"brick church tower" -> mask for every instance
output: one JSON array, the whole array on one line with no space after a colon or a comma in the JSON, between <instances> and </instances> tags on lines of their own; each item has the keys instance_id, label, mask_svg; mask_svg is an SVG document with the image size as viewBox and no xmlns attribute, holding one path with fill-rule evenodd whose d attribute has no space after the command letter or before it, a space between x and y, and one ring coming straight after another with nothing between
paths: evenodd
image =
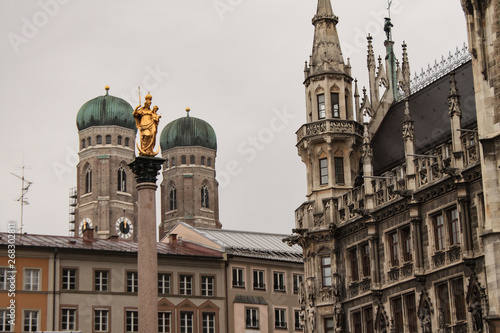
<instances>
[{"instance_id":1,"label":"brick church tower","mask_svg":"<svg viewBox=\"0 0 500 333\"><path fill-rule=\"evenodd\" d=\"M206 121L190 116L187 107L187 115L171 122L164 127L161 134L160 141L162 156L166 161L163 168L163 181L161 185L161 223L159 227L159 236L160 240L179 222L183 222L195 227L212 228L222 228L219 219L218 194L218 183L216 179L215 165L217 146L215 131Z\"/></svg>"},{"instance_id":2,"label":"brick church tower","mask_svg":"<svg viewBox=\"0 0 500 333\"><path fill-rule=\"evenodd\" d=\"M88 228L94 228L94 238L108 238L112 236L117 236L123 239L136 240L136 197L135 180L128 164L134 160L136 128L132 107L123 99L109 95L109 87L106 87L106 94L90 100L81 107L77 115L77 127L79 131L79 162L77 166L77 205L75 211L75 235L82 236L84 230Z\"/></svg>"}]
</instances>

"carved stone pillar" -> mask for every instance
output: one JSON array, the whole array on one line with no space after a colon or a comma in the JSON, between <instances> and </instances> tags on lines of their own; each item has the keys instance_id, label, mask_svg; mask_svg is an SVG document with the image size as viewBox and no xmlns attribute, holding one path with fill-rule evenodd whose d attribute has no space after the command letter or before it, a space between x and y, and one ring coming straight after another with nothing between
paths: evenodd
<instances>
[{"instance_id":1,"label":"carved stone pillar","mask_svg":"<svg viewBox=\"0 0 500 333\"><path fill-rule=\"evenodd\" d=\"M378 235L373 235L369 237L370 254L371 270L371 277L373 282L373 286L378 287L376 288L380 287L380 269L379 262L378 239Z\"/></svg>"},{"instance_id":2,"label":"carved stone pillar","mask_svg":"<svg viewBox=\"0 0 500 333\"><path fill-rule=\"evenodd\" d=\"M458 210L459 214L459 218L461 222L461 227L463 231L463 254L465 258L469 257L473 257L473 250L472 229L470 217L470 197L458 197L459 204L459 208Z\"/></svg>"},{"instance_id":3,"label":"carved stone pillar","mask_svg":"<svg viewBox=\"0 0 500 333\"><path fill-rule=\"evenodd\" d=\"M421 222L421 217L411 217L411 231L413 235L412 240L412 246L414 250L415 258L414 262L415 264L415 268L414 270L416 274L424 274L424 263L422 243Z\"/></svg>"}]
</instances>

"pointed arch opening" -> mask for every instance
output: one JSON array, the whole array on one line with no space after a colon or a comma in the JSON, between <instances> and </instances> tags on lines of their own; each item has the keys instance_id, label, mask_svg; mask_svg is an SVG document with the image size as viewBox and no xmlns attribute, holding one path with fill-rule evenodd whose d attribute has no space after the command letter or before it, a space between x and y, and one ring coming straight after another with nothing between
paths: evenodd
<instances>
[{"instance_id":1,"label":"pointed arch opening","mask_svg":"<svg viewBox=\"0 0 500 333\"><path fill-rule=\"evenodd\" d=\"M117 175L117 190L121 192L126 192L127 186L127 180L126 171L123 165L122 165L118 168Z\"/></svg>"},{"instance_id":2,"label":"pointed arch opening","mask_svg":"<svg viewBox=\"0 0 500 333\"><path fill-rule=\"evenodd\" d=\"M201 188L201 207L205 208L209 208L210 207L209 200L209 191L208 186L204 183Z\"/></svg>"},{"instance_id":3,"label":"pointed arch opening","mask_svg":"<svg viewBox=\"0 0 500 333\"><path fill-rule=\"evenodd\" d=\"M176 210L177 208L177 201L176 188L174 183L171 183L169 190L169 210Z\"/></svg>"},{"instance_id":4,"label":"pointed arch opening","mask_svg":"<svg viewBox=\"0 0 500 333\"><path fill-rule=\"evenodd\" d=\"M92 170L90 166L87 166L85 173L85 193L91 193L92 191Z\"/></svg>"}]
</instances>

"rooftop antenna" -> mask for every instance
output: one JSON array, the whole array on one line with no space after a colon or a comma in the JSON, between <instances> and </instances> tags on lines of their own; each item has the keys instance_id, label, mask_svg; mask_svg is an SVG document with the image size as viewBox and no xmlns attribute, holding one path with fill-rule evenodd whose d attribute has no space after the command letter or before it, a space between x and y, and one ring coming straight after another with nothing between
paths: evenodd
<instances>
[{"instance_id":1,"label":"rooftop antenna","mask_svg":"<svg viewBox=\"0 0 500 333\"><path fill-rule=\"evenodd\" d=\"M21 208L21 218L20 220L21 222L20 232L22 235L23 231L23 217L24 205L29 205L29 203L26 196L29 189L33 182L28 181L25 179L24 172L26 167L27 167L24 163L24 155L23 157L23 164L21 168L22 170L22 175L20 176L15 174L11 172L12 175L22 180L21 195L16 201L20 202Z\"/></svg>"}]
</instances>

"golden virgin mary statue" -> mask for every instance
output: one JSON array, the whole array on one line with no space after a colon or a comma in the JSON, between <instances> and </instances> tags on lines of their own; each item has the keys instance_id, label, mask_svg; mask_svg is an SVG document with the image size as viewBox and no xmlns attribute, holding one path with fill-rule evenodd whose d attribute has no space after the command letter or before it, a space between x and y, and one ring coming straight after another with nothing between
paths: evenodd
<instances>
[{"instance_id":1,"label":"golden virgin mary statue","mask_svg":"<svg viewBox=\"0 0 500 333\"><path fill-rule=\"evenodd\" d=\"M152 157L158 154L160 148L156 151L154 151L156 140L156 135L157 133L160 115L157 114L158 106L154 106L152 110L151 108L152 96L148 93L145 97L144 107L140 105L135 108L133 113L136 123L136 125L140 132L140 145L137 144L138 151L140 156L148 156Z\"/></svg>"}]
</instances>

